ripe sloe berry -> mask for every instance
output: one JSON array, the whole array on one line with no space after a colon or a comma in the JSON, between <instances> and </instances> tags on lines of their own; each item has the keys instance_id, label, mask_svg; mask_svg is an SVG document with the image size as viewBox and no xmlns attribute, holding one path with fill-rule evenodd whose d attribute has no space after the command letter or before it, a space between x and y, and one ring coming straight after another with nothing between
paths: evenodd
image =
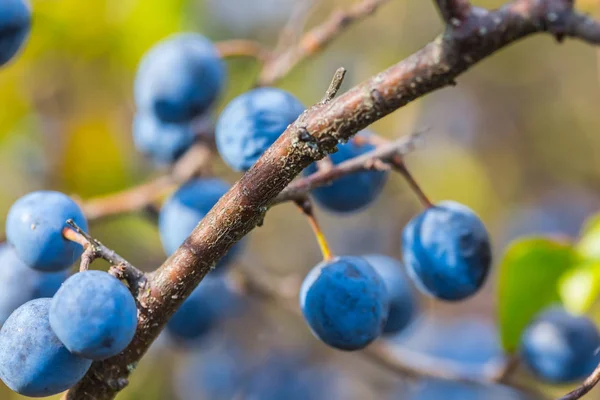
<instances>
[{"instance_id":1,"label":"ripe sloe berry","mask_svg":"<svg viewBox=\"0 0 600 400\"><path fill-rule=\"evenodd\" d=\"M450 201L445 201L427 209L412 219L404 229L403 236L403 251L405 264L409 275L421 290L430 295L446 301L456 301L464 299L476 293L484 283L490 269L491 259L491 248L487 230L476 214L464 205Z\"/></svg>"},{"instance_id":2,"label":"ripe sloe berry","mask_svg":"<svg viewBox=\"0 0 600 400\"><path fill-rule=\"evenodd\" d=\"M31 300L39 298L52 297L67 278L67 271L49 272L42 272L28 267L16 254L13 248L8 243L0 244L0 286L2 289L0 292L0 326L4 323L11 313L20 306Z\"/></svg>"},{"instance_id":3,"label":"ripe sloe berry","mask_svg":"<svg viewBox=\"0 0 600 400\"><path fill-rule=\"evenodd\" d=\"M251 168L260 157L279 137L291 123L295 121L305 108L293 95L280 89L268 87L264 87L251 90L239 96L231 101L222 112L217 122L215 132L216 143L219 153L225 162L233 169L239 171L245 171Z\"/></svg>"},{"instance_id":4,"label":"ripe sloe berry","mask_svg":"<svg viewBox=\"0 0 600 400\"><path fill-rule=\"evenodd\" d=\"M390 308L386 324L384 330L384 334L392 334L400 332L410 324L414 319L418 311L417 299L409 281L404 272L404 268L401 262L391 257L378 254L372 254L363 256L382 278L385 284L390 300Z\"/></svg>"},{"instance_id":5,"label":"ripe sloe berry","mask_svg":"<svg viewBox=\"0 0 600 400\"><path fill-rule=\"evenodd\" d=\"M300 295L300 303L303 314L313 333L325 343L335 348L348 351L362 349L380 336L385 325L389 309L389 297L383 280L371 265L364 258L344 256L323 262L312 269L302 284Z\"/></svg>"},{"instance_id":6,"label":"ripe sloe berry","mask_svg":"<svg viewBox=\"0 0 600 400\"><path fill-rule=\"evenodd\" d=\"M57 337L50 326L48 318L51 298L40 298L28 302L16 309L7 320L0 332L0 377L5 384L14 391L23 395L31 397L45 397L60 393L70 388L80 380L88 370L92 361L70 353Z\"/></svg>"},{"instance_id":7,"label":"ripe sloe berry","mask_svg":"<svg viewBox=\"0 0 600 400\"><path fill-rule=\"evenodd\" d=\"M31 9L28 0L3 0L0 4L0 67L12 59L23 45L31 29Z\"/></svg>"},{"instance_id":8,"label":"ripe sloe berry","mask_svg":"<svg viewBox=\"0 0 600 400\"><path fill-rule=\"evenodd\" d=\"M573 382L582 379L591 373L600 362L600 356L598 352L600 345L600 336L598 330L592 321L585 317L572 315L561 308L552 308L542 313L525 331L521 339L521 352L525 363L534 374L545 381L560 384Z\"/></svg>"},{"instance_id":9,"label":"ripe sloe berry","mask_svg":"<svg viewBox=\"0 0 600 400\"><path fill-rule=\"evenodd\" d=\"M50 323L57 336L71 352L86 358L96 360L106 359L119 353L127 347L133 338L137 325L137 309L133 297L125 285L111 275L102 271L91 270L78 273L70 277L61 287L53 298L50 311Z\"/></svg>"},{"instance_id":10,"label":"ripe sloe berry","mask_svg":"<svg viewBox=\"0 0 600 400\"><path fill-rule=\"evenodd\" d=\"M139 111L152 114L161 121L181 123L186 122L206 112L219 96L225 84L226 76L225 66L212 42L201 35L193 33L181 33L169 37L161 41L146 53L139 65L134 86L134 97Z\"/></svg>"},{"instance_id":11,"label":"ripe sloe berry","mask_svg":"<svg viewBox=\"0 0 600 400\"><path fill-rule=\"evenodd\" d=\"M23 196L14 203L8 213L6 224L6 234L8 242L13 246L19 258L32 268L44 271L60 271L68 268L81 256L83 249L81 245L67 240L63 237L62 232L67 225L66 221L71 218L82 230L87 230L87 222L79 206L70 198L64 194L53 191L36 191Z\"/></svg>"}]
</instances>

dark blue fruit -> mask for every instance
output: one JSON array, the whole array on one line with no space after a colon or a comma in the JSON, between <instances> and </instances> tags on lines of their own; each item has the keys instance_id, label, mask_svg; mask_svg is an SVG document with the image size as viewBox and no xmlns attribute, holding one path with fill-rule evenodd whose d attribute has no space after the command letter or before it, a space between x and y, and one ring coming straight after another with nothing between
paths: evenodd
<instances>
[{"instance_id":1,"label":"dark blue fruit","mask_svg":"<svg viewBox=\"0 0 600 400\"><path fill-rule=\"evenodd\" d=\"M343 350L357 350L365 347L382 334L386 321L389 308L389 297L383 280L371 265L363 258L345 256L323 262L315 267L307 276L302 285L300 295L300 305L305 318L314 334L328 345Z\"/></svg>"},{"instance_id":2,"label":"dark blue fruit","mask_svg":"<svg viewBox=\"0 0 600 400\"><path fill-rule=\"evenodd\" d=\"M247 384L248 377L250 370L250 359L237 344L230 341L219 342L212 340L197 351L193 353L188 363L176 370L174 386L179 400L196 400L200 399L221 400L228 400L235 399L238 394L243 393L243 389Z\"/></svg>"},{"instance_id":3,"label":"dark blue fruit","mask_svg":"<svg viewBox=\"0 0 600 400\"><path fill-rule=\"evenodd\" d=\"M377 254L363 256L382 278L385 284L390 300L390 307L386 324L384 328L384 334L394 334L403 330L413 321L417 314L418 310L418 306L417 299L409 282L404 273L404 268L400 261L388 256Z\"/></svg>"},{"instance_id":4,"label":"dark blue fruit","mask_svg":"<svg viewBox=\"0 0 600 400\"><path fill-rule=\"evenodd\" d=\"M91 365L92 361L80 357L69 352L56 336L50 326L48 318L51 298L43 298L30 301L16 309L7 320L0 332L0 379L12 390L23 395L31 397L45 397L60 393L68 389L78 382L85 374Z\"/></svg>"},{"instance_id":5,"label":"dark blue fruit","mask_svg":"<svg viewBox=\"0 0 600 400\"><path fill-rule=\"evenodd\" d=\"M163 122L159 120L153 115L149 113L140 113L135 116L133 123L133 138L136 149L143 154L149 157L156 163L161 165L165 165L173 163L191 147L195 140L196 135L192 123L175 123Z\"/></svg>"},{"instance_id":6,"label":"dark blue fruit","mask_svg":"<svg viewBox=\"0 0 600 400\"><path fill-rule=\"evenodd\" d=\"M351 173L335 180L331 184L314 189L312 192L313 197L318 204L329 211L341 213L349 213L359 211L363 209L373 202L380 194L387 180L388 174L386 171L379 171L374 170ZM353 140L347 143L338 145L338 151L329 156L334 165L338 164L366 153L376 148L369 144L356 144ZM317 171L317 166L313 163L304 170L304 175L309 175Z\"/></svg>"},{"instance_id":7,"label":"dark blue fruit","mask_svg":"<svg viewBox=\"0 0 600 400\"><path fill-rule=\"evenodd\" d=\"M430 295L443 300L452 301L462 300L476 293L484 283L490 269L491 261L491 246L486 228L476 214L465 206L451 201L445 201L427 209L412 219L404 229L403 236L403 247L404 259L409 275L421 290Z\"/></svg>"},{"instance_id":8,"label":"dark blue fruit","mask_svg":"<svg viewBox=\"0 0 600 400\"><path fill-rule=\"evenodd\" d=\"M44 271L60 271L68 268L81 256L83 249L81 245L67 240L63 237L62 232L67 225L66 221L71 218L82 230L87 230L87 222L79 206L69 197L61 193L53 191L36 191L23 196L14 203L8 213L6 224L6 234L8 242L13 246L19 258L32 268Z\"/></svg>"},{"instance_id":9,"label":"dark blue fruit","mask_svg":"<svg viewBox=\"0 0 600 400\"><path fill-rule=\"evenodd\" d=\"M219 322L235 313L240 305L236 296L231 291L224 280L219 277L206 276L201 282L196 289L192 292L167 323L166 330L170 336L176 343L186 345L195 343L206 336L211 330L217 326Z\"/></svg>"},{"instance_id":10,"label":"dark blue fruit","mask_svg":"<svg viewBox=\"0 0 600 400\"><path fill-rule=\"evenodd\" d=\"M600 347L600 336L598 330L592 321L585 317L572 315L560 308L553 308L544 312L527 328L522 337L521 344L521 352L525 363L534 374L540 378L551 383L562 384L580 380L589 375L600 364L600 355L598 351Z\"/></svg>"},{"instance_id":11,"label":"dark blue fruit","mask_svg":"<svg viewBox=\"0 0 600 400\"><path fill-rule=\"evenodd\" d=\"M166 254L171 256L183 243L202 219L228 190L230 186L225 182L216 178L200 178L191 181L180 187L170 198L166 200L161 209L158 222L161 241ZM235 244L230 250L217 264L215 271L223 271L226 266L231 263L243 248L243 241Z\"/></svg>"},{"instance_id":12,"label":"dark blue fruit","mask_svg":"<svg viewBox=\"0 0 600 400\"><path fill-rule=\"evenodd\" d=\"M99 360L106 359L119 353L127 347L133 338L137 325L137 310L134 299L125 285L108 273L94 270L77 273L68 279L57 292L52 301L49 318L52 328L58 337L72 353L77 354L88 359Z\"/></svg>"},{"instance_id":13,"label":"dark blue fruit","mask_svg":"<svg viewBox=\"0 0 600 400\"><path fill-rule=\"evenodd\" d=\"M134 87L134 97L139 111L152 114L160 120L166 122L187 122L206 112L219 96L225 84L226 76L225 66L212 42L201 35L192 33L184 33L171 36L156 44L143 58L138 69Z\"/></svg>"},{"instance_id":14,"label":"dark blue fruit","mask_svg":"<svg viewBox=\"0 0 600 400\"><path fill-rule=\"evenodd\" d=\"M219 153L225 162L233 169L239 171L245 171L251 168L260 157L279 137L291 123L295 121L305 108L294 96L283 90L268 87L254 89L239 96L230 102L222 112L217 122L215 132L216 142Z\"/></svg>"},{"instance_id":15,"label":"dark blue fruit","mask_svg":"<svg viewBox=\"0 0 600 400\"><path fill-rule=\"evenodd\" d=\"M52 272L42 272L28 267L16 254L11 246L5 243L0 245L0 326L4 323L11 313L20 306L33 299L48 297L52 297L57 291L68 275L66 271Z\"/></svg>"},{"instance_id":16,"label":"dark blue fruit","mask_svg":"<svg viewBox=\"0 0 600 400\"><path fill-rule=\"evenodd\" d=\"M0 66L6 64L9 60L13 58L22 46L26 39L30 31L31 25L31 9L28 0L4 0L0 2Z\"/></svg>"}]
</instances>

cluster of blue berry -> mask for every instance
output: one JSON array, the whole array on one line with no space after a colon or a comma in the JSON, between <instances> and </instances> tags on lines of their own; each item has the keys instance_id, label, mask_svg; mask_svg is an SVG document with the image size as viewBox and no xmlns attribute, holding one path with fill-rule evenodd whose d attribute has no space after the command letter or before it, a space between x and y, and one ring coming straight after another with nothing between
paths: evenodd
<instances>
[{"instance_id":1,"label":"cluster of blue berry","mask_svg":"<svg viewBox=\"0 0 600 400\"><path fill-rule=\"evenodd\" d=\"M12 390L28 396L48 396L70 388L82 378L94 360L103 360L118 354L130 344L137 327L137 306L128 286L107 272L84 271L68 276L67 271L83 253L83 246L64 237L68 219L87 231L87 221L78 205L65 194L40 190L21 197L9 210L6 225L7 243L0 246L0 283L3 289L0 295L0 377ZM464 300L480 290L489 274L492 260L490 241L486 228L474 212L459 203L447 201L429 206L404 227L402 247L404 262L382 255L328 257L307 275L300 290L300 308L313 334L331 347L348 351L362 349L381 336L401 333L419 312L418 299L411 283L425 295L452 302ZM226 83L226 69L213 43L199 34L178 34L155 45L140 63L134 89L137 111L132 130L137 149L159 164L171 164L180 157L198 140L199 127L209 116ZM247 172L306 108L291 94L277 88L261 87L249 91L232 100L219 115L215 131L217 149L224 162L235 171ZM556 383L572 382L589 374L599 362L600 334L588 319L571 315L561 309L547 310L522 335L522 352L525 362L539 378ZM234 295L222 275L243 249L244 241L237 243L187 299L167 324L167 331L176 341L193 341L206 335L220 318L229 313ZM208 212L229 189L228 183L214 177L201 177L185 183L163 203L158 220L161 241L167 255L174 253ZM327 211L339 214L358 212L373 203L382 191L389 173L381 169L351 173L311 192L315 202ZM0 66L16 55L30 32L31 10L25 0L6 0L0 3ZM329 158L334 166L373 150L368 131L359 133L360 139L341 144ZM303 172L308 176L318 170L314 163Z\"/></svg>"}]
</instances>

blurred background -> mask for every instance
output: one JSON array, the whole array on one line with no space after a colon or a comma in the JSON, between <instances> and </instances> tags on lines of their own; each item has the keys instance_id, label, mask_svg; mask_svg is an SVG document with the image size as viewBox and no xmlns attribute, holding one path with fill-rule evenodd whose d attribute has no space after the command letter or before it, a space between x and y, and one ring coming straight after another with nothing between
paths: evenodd
<instances>
[{"instance_id":1,"label":"blurred background","mask_svg":"<svg viewBox=\"0 0 600 400\"><path fill-rule=\"evenodd\" d=\"M458 86L444 89L412 103L373 125L372 130L390 139L428 128L423 145L406 159L408 166L432 200L452 199L468 205L482 217L492 236L497 260L508 242L519 235L537 233L575 237L586 217L600 209L600 112L600 53L590 46L570 40L559 47L550 36L539 35L515 45L487 59L458 79ZM272 47L297 0L32 0L34 19L32 34L22 55L0 71L0 199L1 219L15 199L32 190L53 189L86 199L124 189L161 173L133 149L131 134L133 77L140 58L154 43L174 32L197 31L216 41L237 38L251 38ZM243 312L224 322L220 329L192 350L178 348L161 336L119 399L205 399L202 382L239 382L236 351L267 367L266 380L285 380L286 368L301 363L305 372L327 378L325 386L339 385L346 399L410 398L424 383L392 373L358 355L331 351L315 339L301 319L279 307L251 297L243 300ZM393 0L372 17L351 27L322 53L296 67L279 85L309 105L320 99L336 67L344 66L348 71L343 89L354 85L416 51L439 33L443 26L431 1ZM399 341L405 347L476 365L501 354L496 337L494 300L495 280L493 276L480 294L463 303L446 305L423 298L422 317ZM341 255L379 252L400 258L400 234L407 221L420 210L419 203L399 176L392 176L381 199L367 210L351 217L317 213L334 252ZM236 267L270 276L303 275L321 259L319 249L303 216L291 205L281 205L270 211L263 226L250 233L248 245ZM93 235L140 268L151 271L165 259L154 223L140 213L97 222L90 228ZM257 61L247 58L227 59L230 77L227 91L218 108L251 87L259 70ZM318 24L333 8L352 4L349 0L316 0L307 25ZM217 160L216 173L232 183L239 177ZM599 0L577 1L584 10L600 15ZM0 386L0 400L21 398ZM473 1L484 7L499 7L501 0ZM514 399L521 395L499 391L497 399Z\"/></svg>"}]
</instances>

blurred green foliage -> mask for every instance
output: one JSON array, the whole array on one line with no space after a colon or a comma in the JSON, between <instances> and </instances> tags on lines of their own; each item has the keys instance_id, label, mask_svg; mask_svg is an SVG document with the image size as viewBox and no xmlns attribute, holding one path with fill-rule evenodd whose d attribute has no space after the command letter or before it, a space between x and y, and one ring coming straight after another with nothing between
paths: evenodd
<instances>
[{"instance_id":1,"label":"blurred green foliage","mask_svg":"<svg viewBox=\"0 0 600 400\"><path fill-rule=\"evenodd\" d=\"M573 266L577 257L570 244L558 243L549 239L535 238L521 240L512 244L507 250L500 265L500 270L498 296L498 306L500 329L502 344L505 350L512 353L517 350L522 332L525 328L540 311L549 306L560 302L558 283L559 279Z\"/></svg>"}]
</instances>

